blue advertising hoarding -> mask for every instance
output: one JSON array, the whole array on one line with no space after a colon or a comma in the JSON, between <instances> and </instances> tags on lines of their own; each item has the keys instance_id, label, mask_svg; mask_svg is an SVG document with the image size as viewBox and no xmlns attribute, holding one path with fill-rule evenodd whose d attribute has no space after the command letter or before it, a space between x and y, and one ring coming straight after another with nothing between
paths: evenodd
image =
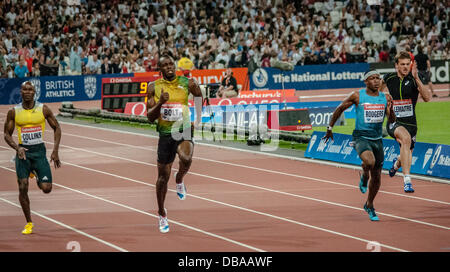
<instances>
[{"instance_id":1,"label":"blue advertising hoarding","mask_svg":"<svg viewBox=\"0 0 450 272\"><path fill-rule=\"evenodd\" d=\"M333 133L334 137L334 141L329 140L326 144L322 139L326 132L314 131L305 153L305 157L310 158L326 160L357 165L361 165L361 161L351 144L352 140L352 136L343 134ZM413 151L411 173L446 178L450 178L450 146L446 145L417 142ZM397 157L400 152L398 143L391 139L383 139L384 151L384 161L383 168L387 170L392 167L393 159Z\"/></svg>"},{"instance_id":2,"label":"blue advertising hoarding","mask_svg":"<svg viewBox=\"0 0 450 272\"><path fill-rule=\"evenodd\" d=\"M8 78L0 79L0 104L17 104L21 102L20 90L21 84L25 81L30 80L36 86L36 97L39 102L46 103L68 101L76 101L97 100L101 99L101 85L103 77L111 77L111 75L84 75L80 76L50 76L8 79ZM126 77L133 76L133 74L115 74L114 77Z\"/></svg>"},{"instance_id":3,"label":"blue advertising hoarding","mask_svg":"<svg viewBox=\"0 0 450 272\"><path fill-rule=\"evenodd\" d=\"M235 124L244 125L246 128L249 122L255 122L254 114L248 112L260 112L260 114L256 115L258 119L263 118L261 112L269 110L292 109L301 109L308 108L311 124L314 127L327 126L332 114L336 108L341 102L339 101L325 101L321 102L304 102L284 103L262 104L236 105L223 106L213 105L207 107L203 107L202 116L202 123L208 123L213 116L214 120L217 124L226 122L226 124ZM344 113L345 118L354 118L354 105L351 108L347 109ZM194 114L195 110L194 107L190 107L191 119L192 123L194 120ZM341 125L341 122L337 122L336 125Z\"/></svg>"},{"instance_id":4,"label":"blue advertising hoarding","mask_svg":"<svg viewBox=\"0 0 450 272\"><path fill-rule=\"evenodd\" d=\"M353 64L338 64L316 65L295 66L293 71L281 71L280 69L268 67L256 69L250 76L250 90L271 90L288 89L303 90L326 89L355 88L366 86L362 80L364 74L369 68L369 63L357 63Z\"/></svg>"}]
</instances>

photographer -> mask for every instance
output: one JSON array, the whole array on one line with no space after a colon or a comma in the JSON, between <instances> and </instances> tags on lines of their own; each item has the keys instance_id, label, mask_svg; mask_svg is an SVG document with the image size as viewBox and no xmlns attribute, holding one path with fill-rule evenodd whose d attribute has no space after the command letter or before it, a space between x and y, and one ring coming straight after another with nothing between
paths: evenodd
<instances>
[{"instance_id":1,"label":"photographer","mask_svg":"<svg viewBox=\"0 0 450 272\"><path fill-rule=\"evenodd\" d=\"M221 85L218 90L217 95L220 98L226 98L237 97L238 95L238 91L237 82L234 76L231 68L226 69L226 76L222 81Z\"/></svg>"}]
</instances>

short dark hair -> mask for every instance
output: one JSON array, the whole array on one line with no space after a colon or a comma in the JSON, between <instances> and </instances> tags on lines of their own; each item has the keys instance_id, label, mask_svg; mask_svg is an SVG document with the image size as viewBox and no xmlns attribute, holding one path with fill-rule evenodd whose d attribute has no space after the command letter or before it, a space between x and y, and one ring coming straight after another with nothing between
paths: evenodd
<instances>
[{"instance_id":1,"label":"short dark hair","mask_svg":"<svg viewBox=\"0 0 450 272\"><path fill-rule=\"evenodd\" d=\"M410 56L409 52L405 51L400 51L395 57L395 63L399 63L397 62L401 59L407 59L411 60L411 56Z\"/></svg>"},{"instance_id":2,"label":"short dark hair","mask_svg":"<svg viewBox=\"0 0 450 272\"><path fill-rule=\"evenodd\" d=\"M166 58L168 58L172 60L174 63L174 58L170 55L166 53L163 53L159 59L158 64L159 67L160 65L162 60Z\"/></svg>"},{"instance_id":3,"label":"short dark hair","mask_svg":"<svg viewBox=\"0 0 450 272\"><path fill-rule=\"evenodd\" d=\"M28 80L29 81L25 81L21 84L21 88L22 88L26 85L31 85L35 91L35 86L32 82Z\"/></svg>"}]
</instances>

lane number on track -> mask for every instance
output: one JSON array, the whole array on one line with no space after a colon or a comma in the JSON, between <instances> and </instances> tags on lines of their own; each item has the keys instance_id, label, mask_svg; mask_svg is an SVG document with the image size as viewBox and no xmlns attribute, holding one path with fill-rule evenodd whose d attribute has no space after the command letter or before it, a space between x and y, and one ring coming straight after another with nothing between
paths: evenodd
<instances>
[{"instance_id":1,"label":"lane number on track","mask_svg":"<svg viewBox=\"0 0 450 272\"><path fill-rule=\"evenodd\" d=\"M79 242L75 241L71 241L67 243L66 248L66 249L71 251L72 252L81 252L81 246Z\"/></svg>"},{"instance_id":2,"label":"lane number on track","mask_svg":"<svg viewBox=\"0 0 450 272\"><path fill-rule=\"evenodd\" d=\"M366 249L372 252L381 252L381 246L379 242L374 241L370 241L368 244L367 242Z\"/></svg>"}]
</instances>

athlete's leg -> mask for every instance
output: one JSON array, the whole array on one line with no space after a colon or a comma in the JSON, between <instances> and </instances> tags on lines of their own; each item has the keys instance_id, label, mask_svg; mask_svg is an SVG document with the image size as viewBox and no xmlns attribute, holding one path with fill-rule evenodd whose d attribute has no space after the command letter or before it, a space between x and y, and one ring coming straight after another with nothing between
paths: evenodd
<instances>
[{"instance_id":1,"label":"athlete's leg","mask_svg":"<svg viewBox=\"0 0 450 272\"><path fill-rule=\"evenodd\" d=\"M397 141L400 145L400 153L399 162L397 165L399 168L401 165L404 176L405 175L409 175L410 174L410 170L412 158L411 149L410 150L411 144L411 136L405 127L401 126L400 126L395 129L394 134Z\"/></svg>"},{"instance_id":2,"label":"athlete's leg","mask_svg":"<svg viewBox=\"0 0 450 272\"><path fill-rule=\"evenodd\" d=\"M375 167L371 169L371 176L370 180L368 196L367 201L367 207L369 208L373 208L373 202L379 190L381 183L381 172L382 168L380 167Z\"/></svg>"},{"instance_id":3,"label":"athlete's leg","mask_svg":"<svg viewBox=\"0 0 450 272\"><path fill-rule=\"evenodd\" d=\"M178 146L177 151L179 159L179 169L176 176L176 183L179 184L183 181L183 178L187 173L192 163L192 159L194 147L193 143L190 141L182 141Z\"/></svg>"},{"instance_id":4,"label":"athlete's leg","mask_svg":"<svg viewBox=\"0 0 450 272\"><path fill-rule=\"evenodd\" d=\"M374 167L375 163L375 157L372 151L368 150L366 150L360 154L360 157L362 161L363 177L363 178L366 183L369 179L371 171Z\"/></svg>"},{"instance_id":5,"label":"athlete's leg","mask_svg":"<svg viewBox=\"0 0 450 272\"><path fill-rule=\"evenodd\" d=\"M29 183L28 178L24 179L18 179L19 193L19 201L23 211L25 217L27 221L27 223L32 222L30 210L30 201L28 195L28 188Z\"/></svg>"},{"instance_id":6,"label":"athlete's leg","mask_svg":"<svg viewBox=\"0 0 450 272\"><path fill-rule=\"evenodd\" d=\"M158 211L159 215L166 217L166 213L164 207L165 198L167 193L168 188L167 183L168 183L171 171L172 163L167 164L163 164L158 162L157 164L158 170L158 176L156 184L156 191L158 207Z\"/></svg>"}]
</instances>

